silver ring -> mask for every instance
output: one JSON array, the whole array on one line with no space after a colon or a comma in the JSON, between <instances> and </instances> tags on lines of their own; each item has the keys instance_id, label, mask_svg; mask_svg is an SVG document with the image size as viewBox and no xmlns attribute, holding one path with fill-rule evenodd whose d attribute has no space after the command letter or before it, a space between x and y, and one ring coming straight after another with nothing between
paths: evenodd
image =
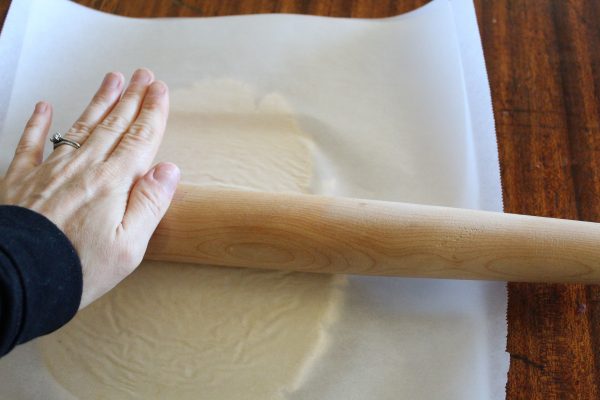
<instances>
[{"instance_id":1,"label":"silver ring","mask_svg":"<svg viewBox=\"0 0 600 400\"><path fill-rule=\"evenodd\" d=\"M50 140L53 144L53 149L55 149L60 146L63 145L68 145L73 147L77 149L78 149L82 146L80 144L74 141L64 138L59 132L55 132L50 139Z\"/></svg>"}]
</instances>

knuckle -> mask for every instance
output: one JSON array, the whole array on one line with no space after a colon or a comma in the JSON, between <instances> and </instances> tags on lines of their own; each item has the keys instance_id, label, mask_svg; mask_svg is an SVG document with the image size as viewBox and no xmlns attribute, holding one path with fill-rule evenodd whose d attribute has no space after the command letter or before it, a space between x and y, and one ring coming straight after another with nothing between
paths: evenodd
<instances>
[{"instance_id":1,"label":"knuckle","mask_svg":"<svg viewBox=\"0 0 600 400\"><path fill-rule=\"evenodd\" d=\"M98 182L98 186L102 189L106 188L110 189L114 188L117 178L120 176L117 171L116 168L107 162L104 163L96 167L92 172L92 176L94 181Z\"/></svg>"},{"instance_id":2,"label":"knuckle","mask_svg":"<svg viewBox=\"0 0 600 400\"><path fill-rule=\"evenodd\" d=\"M144 121L138 121L131 125L128 131L128 135L133 139L145 142L149 142L154 134L154 127L150 124Z\"/></svg>"},{"instance_id":3,"label":"knuckle","mask_svg":"<svg viewBox=\"0 0 600 400\"><path fill-rule=\"evenodd\" d=\"M76 162L72 162L64 163L61 162L60 164L56 164L51 172L51 176L57 180L62 182L66 182L70 180L76 176L76 175L81 174L81 164Z\"/></svg>"},{"instance_id":4,"label":"knuckle","mask_svg":"<svg viewBox=\"0 0 600 400\"><path fill-rule=\"evenodd\" d=\"M142 97L142 88L138 87L139 86L135 85L126 90L123 95L121 101L130 103L132 102L136 103L141 101Z\"/></svg>"},{"instance_id":5,"label":"knuckle","mask_svg":"<svg viewBox=\"0 0 600 400\"><path fill-rule=\"evenodd\" d=\"M65 182L71 180L77 174L76 170L68 165L65 165L61 171L62 175L61 177L60 174L54 174L48 179L52 184L51 186L57 187L58 186L69 185L73 187L74 183L69 184Z\"/></svg>"},{"instance_id":6,"label":"knuckle","mask_svg":"<svg viewBox=\"0 0 600 400\"><path fill-rule=\"evenodd\" d=\"M34 118L36 117L29 119L26 124L25 128L26 132L28 130L35 130L39 129L43 127L43 122L38 118Z\"/></svg>"},{"instance_id":7,"label":"knuckle","mask_svg":"<svg viewBox=\"0 0 600 400\"><path fill-rule=\"evenodd\" d=\"M90 133L91 131L91 126L87 123L84 121L80 120L75 122L69 131L71 133L77 133L75 132L86 134L86 135Z\"/></svg>"},{"instance_id":8,"label":"knuckle","mask_svg":"<svg viewBox=\"0 0 600 400\"><path fill-rule=\"evenodd\" d=\"M120 115L116 114L111 114L106 117L98 126L110 132L121 133L126 131L130 124L130 121L126 118Z\"/></svg>"},{"instance_id":9,"label":"knuckle","mask_svg":"<svg viewBox=\"0 0 600 400\"><path fill-rule=\"evenodd\" d=\"M112 102L113 99L110 91L106 91L102 90L102 91L97 92L92 99L90 103L91 108L92 107L105 107Z\"/></svg>"},{"instance_id":10,"label":"knuckle","mask_svg":"<svg viewBox=\"0 0 600 400\"><path fill-rule=\"evenodd\" d=\"M38 144L34 142L29 140L22 140L18 145L15 150L15 155L17 156L22 155L28 153L35 153L39 152Z\"/></svg>"},{"instance_id":11,"label":"knuckle","mask_svg":"<svg viewBox=\"0 0 600 400\"><path fill-rule=\"evenodd\" d=\"M163 105L163 101L161 101L161 98L151 97L147 97L143 105L143 108L148 111L154 113L159 113L162 111Z\"/></svg>"},{"instance_id":12,"label":"knuckle","mask_svg":"<svg viewBox=\"0 0 600 400\"><path fill-rule=\"evenodd\" d=\"M157 219L159 219L162 217L163 211L162 203L158 193L146 187L142 187L139 191L143 206L144 206L148 214Z\"/></svg>"}]
</instances>

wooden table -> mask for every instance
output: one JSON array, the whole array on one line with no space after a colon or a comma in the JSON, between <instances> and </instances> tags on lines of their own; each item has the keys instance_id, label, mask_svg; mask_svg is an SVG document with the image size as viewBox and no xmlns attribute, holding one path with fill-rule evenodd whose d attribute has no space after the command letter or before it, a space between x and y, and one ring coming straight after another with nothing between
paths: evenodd
<instances>
[{"instance_id":1,"label":"wooden table","mask_svg":"<svg viewBox=\"0 0 600 400\"><path fill-rule=\"evenodd\" d=\"M509 212L600 222L600 1L594 0L475 0L492 93L502 173L505 210ZM511 359L507 388L507 399L600 399L600 286L529 284L509 283L508 330L508 350ZM104 11L132 17L183 16L209 16L273 12L301 13L345 17L385 17L408 11L428 2L424 0L133 0L119 2L108 0L77 0L82 4ZM2 22L10 1L0 0L0 22Z\"/></svg>"}]
</instances>

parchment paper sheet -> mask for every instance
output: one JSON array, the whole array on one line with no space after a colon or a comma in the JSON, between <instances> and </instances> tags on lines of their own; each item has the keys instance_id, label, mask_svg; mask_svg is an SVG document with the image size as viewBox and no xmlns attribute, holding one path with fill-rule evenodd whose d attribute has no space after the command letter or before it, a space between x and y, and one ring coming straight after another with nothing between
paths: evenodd
<instances>
[{"instance_id":1,"label":"parchment paper sheet","mask_svg":"<svg viewBox=\"0 0 600 400\"><path fill-rule=\"evenodd\" d=\"M103 14L63 0L14 0L0 41L0 173L6 169L23 126L37 99L49 100L55 107L54 130L67 131L107 70L119 70L128 74L140 65L149 67L174 90L200 80L232 79L251 85L259 95L277 91L290 102L303 130L315 138L319 178L316 187L323 194L442 205L502 211L501 188L490 95L474 10L470 0L437 0L409 14L382 20L339 19L293 15L261 15L214 18L139 20ZM332 341L292 399L503 399L509 359L506 354L505 285L501 283L366 277L350 277L346 298L339 321L331 329ZM41 364L34 342L20 347L0 361L0 398L68 398Z\"/></svg>"}]
</instances>

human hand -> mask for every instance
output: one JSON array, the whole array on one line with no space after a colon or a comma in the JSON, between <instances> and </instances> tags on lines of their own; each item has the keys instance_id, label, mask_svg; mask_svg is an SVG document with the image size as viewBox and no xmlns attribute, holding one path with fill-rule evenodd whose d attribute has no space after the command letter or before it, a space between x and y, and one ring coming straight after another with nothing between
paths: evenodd
<instances>
[{"instance_id":1,"label":"human hand","mask_svg":"<svg viewBox=\"0 0 600 400\"><path fill-rule=\"evenodd\" d=\"M43 149L52 117L52 107L43 101L37 104L17 147L14 158L4 178L0 179L0 203L25 207L44 215L60 228L71 241L81 260L83 271L83 294L80 308L84 307L107 292L134 270L141 262L151 235L168 208L180 177L179 169L171 163L160 163L149 170L162 140L168 114L168 89L163 82L155 81L152 72L141 68L134 73L128 86L122 94L124 79L120 73L109 73L86 109L64 137L81 144L80 150L65 144L57 147L47 159L43 161Z\"/></svg>"}]
</instances>

